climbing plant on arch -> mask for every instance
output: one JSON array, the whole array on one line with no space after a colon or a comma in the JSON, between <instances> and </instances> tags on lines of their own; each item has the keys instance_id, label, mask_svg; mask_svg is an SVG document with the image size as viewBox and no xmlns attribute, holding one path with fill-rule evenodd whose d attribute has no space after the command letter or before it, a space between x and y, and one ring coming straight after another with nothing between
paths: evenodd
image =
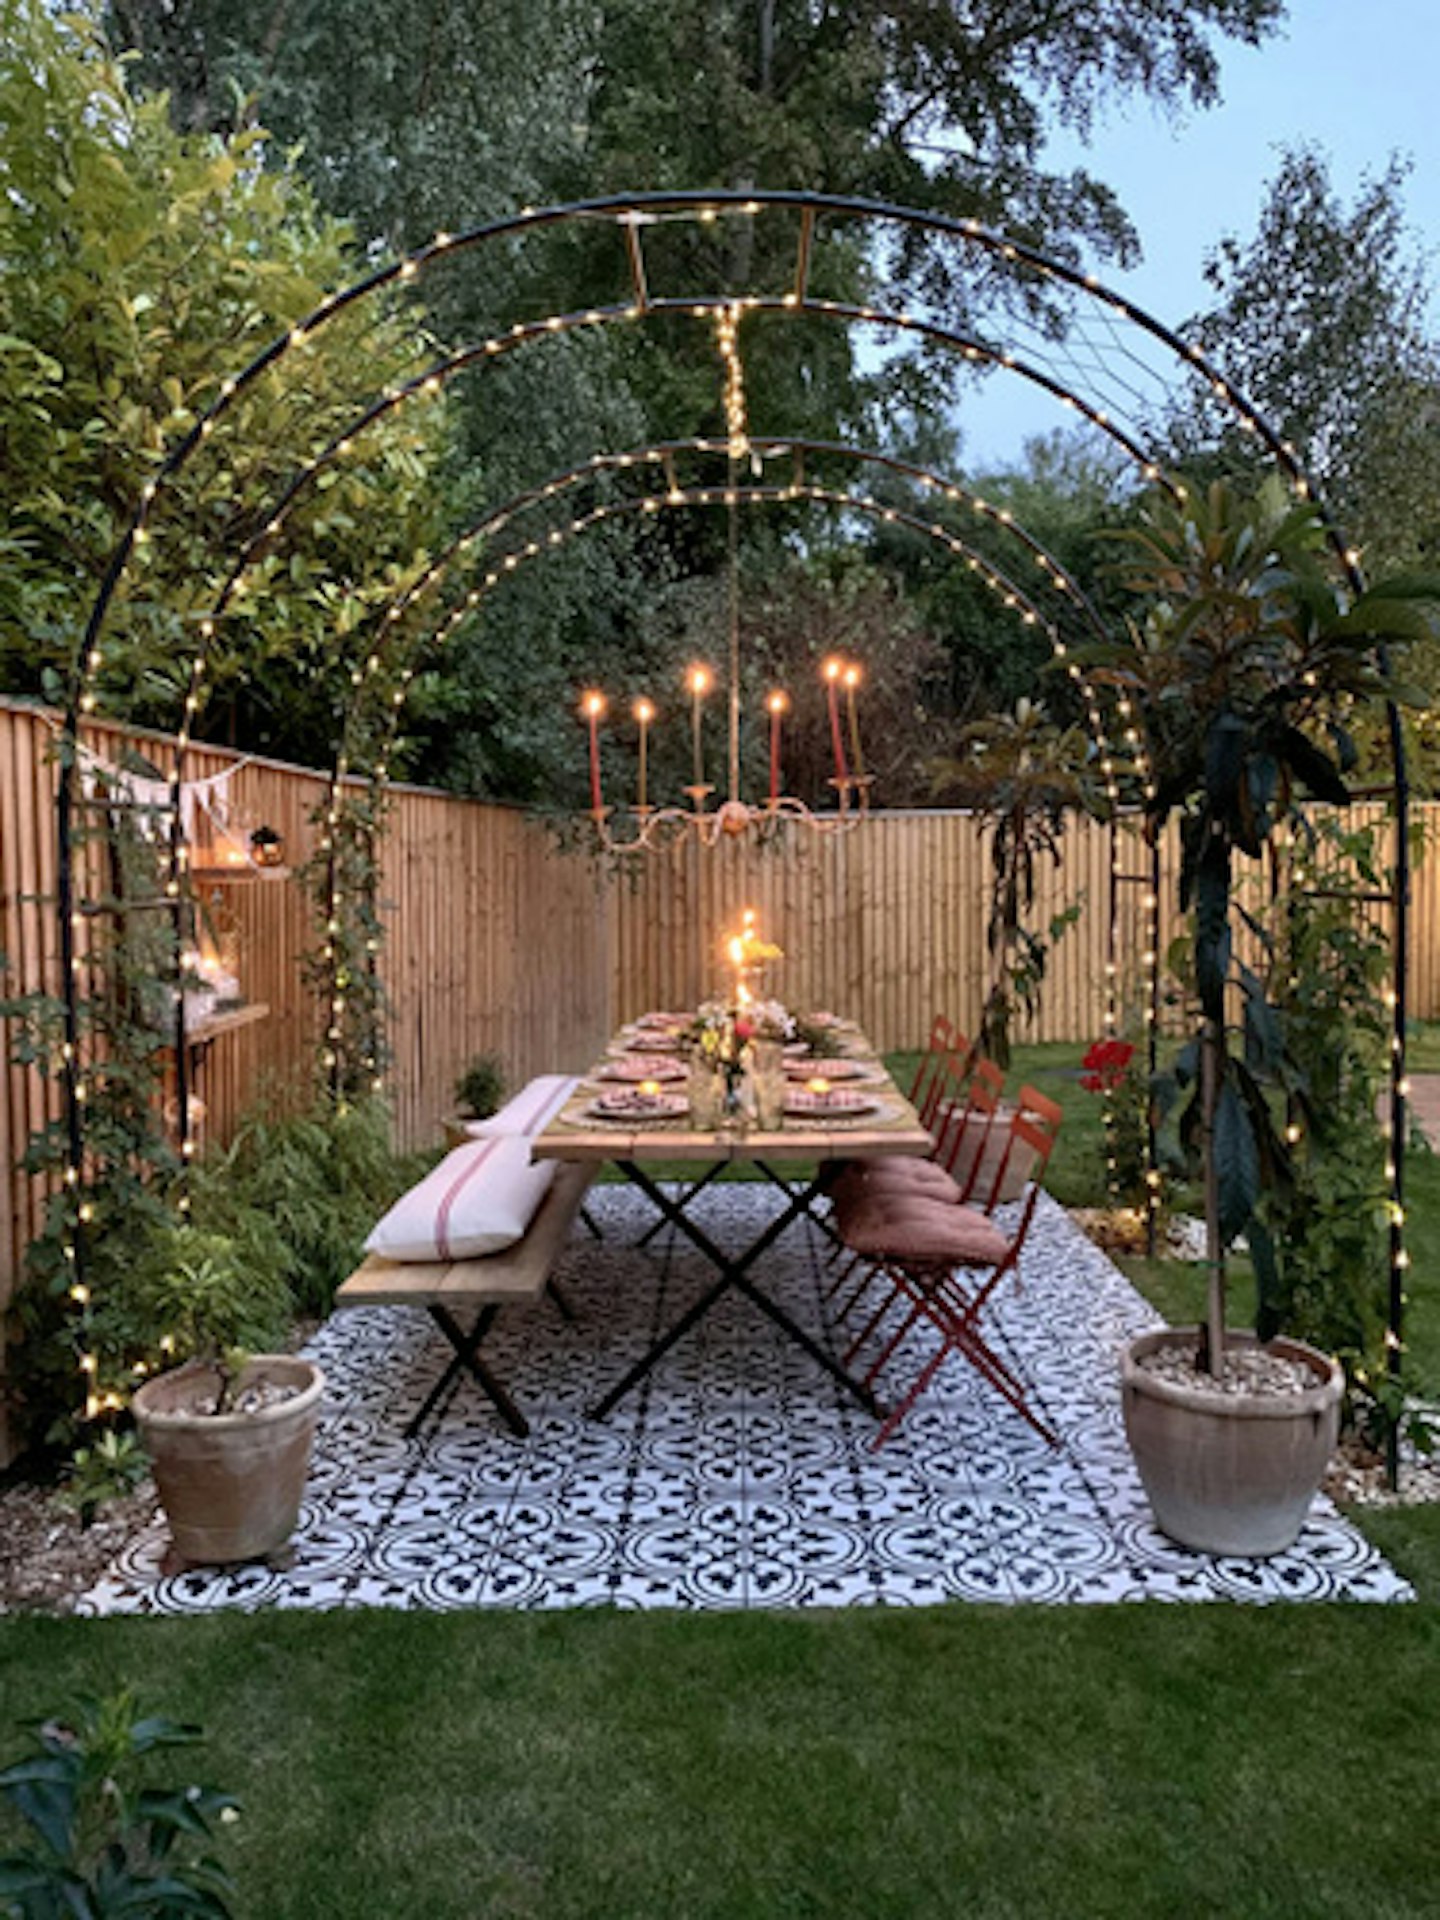
<instances>
[{"instance_id":1,"label":"climbing plant on arch","mask_svg":"<svg viewBox=\"0 0 1440 1920\"><path fill-rule=\"evenodd\" d=\"M254 566L280 551L293 508L350 457L375 422L441 395L448 384L542 341L599 327L727 320L736 334L746 324L856 324L958 356L969 367L1025 380L1111 439L1144 480L1178 495L1184 490L1148 441L1156 401L1177 381L1200 381L1260 447L1299 500L1317 498L1298 451L1283 441L1214 364L1149 314L1077 269L980 225L868 201L809 193L648 192L527 211L460 235L445 235L335 293L244 367L223 375L213 400L142 490L97 597L77 659L59 785L59 930L66 1022L60 1062L66 1109L66 1169L59 1203L74 1286L81 1365L93 1385L97 1363L88 1338L87 1243L100 1224L86 1182L87 1078L105 1065L83 1057L80 1011L86 968L77 940L87 904L76 897L76 741L83 716L94 710L113 641L108 617L144 542L164 536L161 510L183 469L222 439L226 415L265 382L281 383L325 344L329 329L364 303L425 282L461 258L476 257L500 280L543 235L567 228L614 234L615 298L516 321L501 332L436 358L390 384L350 422L300 454L290 480L254 507L212 608L198 620L170 778L177 797L203 711L209 664L219 630L244 600ZM344 914L363 881L375 811L345 852L347 780L369 744L372 777L384 787L389 719L403 706L414 663L369 639L349 670L358 694L327 813L326 936L319 963L335 1017L359 974L377 981L378 927L364 928L362 957L351 949ZM982 324L950 325L946 316L878 286L866 302L838 302L811 288L818 236L844 230L878 261L887 238L922 228L977 266L989 301ZM652 240L676 222L701 229L759 220L788 223L795 240L790 284L751 292L725 285L659 289ZM1403 1299L1404 1063L1409 882L1407 796L1402 734L1392 708L1389 721L1395 833L1390 882L1394 944L1394 1035L1390 1111L1392 1353L1398 1366ZM589 524L666 505L723 502L738 489L674 484L679 443L620 455L587 453L585 476L658 461L664 484L634 500L598 500L570 529L554 528L501 556L493 578L439 615L435 638L444 639L479 610L487 589ZM559 498L573 478L564 473L490 510L434 566L423 562L383 614L384 629L401 628L455 561L490 540L524 507ZM1063 657L1061 631L994 559L940 521L914 520L1047 629ZM1113 799L1145 796L1144 715L1124 705L1116 715L1127 758L1102 750ZM792 477L786 486L744 488L753 499L825 498L843 510L903 519L905 510ZM177 809L164 884L177 967L191 903ZM1326 516L1325 531L1338 575L1353 593L1363 588L1358 555ZM176 1044L180 1159L193 1153L184 1044ZM1072 617L1084 615L1061 572L1032 539L1026 549ZM376 1074L380 1059L372 1027L357 1031L359 1066ZM327 1048L337 1069L350 1036L332 1016ZM1086 709L1101 740L1107 731L1093 688ZM763 451L785 438L778 432L753 443ZM1024 529L1004 529L1024 546Z\"/></svg>"}]
</instances>

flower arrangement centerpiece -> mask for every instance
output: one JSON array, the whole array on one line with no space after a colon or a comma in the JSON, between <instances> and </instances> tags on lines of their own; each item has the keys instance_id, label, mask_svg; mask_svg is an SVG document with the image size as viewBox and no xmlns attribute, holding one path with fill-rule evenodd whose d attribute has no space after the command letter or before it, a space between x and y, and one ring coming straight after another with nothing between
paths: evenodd
<instances>
[{"instance_id":1,"label":"flower arrangement centerpiece","mask_svg":"<svg viewBox=\"0 0 1440 1920\"><path fill-rule=\"evenodd\" d=\"M741 1093L749 1061L748 1049L753 1029L747 1016L724 1001L712 999L701 1004L686 1033L692 1064L690 1100L693 1120L702 1127L733 1117L742 1109Z\"/></svg>"},{"instance_id":2,"label":"flower arrangement centerpiece","mask_svg":"<svg viewBox=\"0 0 1440 1920\"><path fill-rule=\"evenodd\" d=\"M757 1042L768 1042L783 1046L796 1038L796 1022L794 1017L782 1003L774 999L754 1002L747 1010L752 1037Z\"/></svg>"},{"instance_id":3,"label":"flower arrangement centerpiece","mask_svg":"<svg viewBox=\"0 0 1440 1920\"><path fill-rule=\"evenodd\" d=\"M782 1046L794 1036L794 1021L786 1008L776 1000L758 1000L754 987L765 964L784 956L778 946L760 937L754 909L745 909L739 930L723 937L722 954L735 971L728 998L712 998L700 1006L686 1034L691 1054L690 1114L697 1127L742 1122L755 1114L766 1125L777 1124L783 1096Z\"/></svg>"}]
</instances>

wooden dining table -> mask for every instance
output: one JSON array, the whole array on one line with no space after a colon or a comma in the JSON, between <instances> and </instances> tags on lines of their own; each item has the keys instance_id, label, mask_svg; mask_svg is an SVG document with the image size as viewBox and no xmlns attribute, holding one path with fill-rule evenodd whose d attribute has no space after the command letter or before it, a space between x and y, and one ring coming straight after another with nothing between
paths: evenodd
<instances>
[{"instance_id":1,"label":"wooden dining table","mask_svg":"<svg viewBox=\"0 0 1440 1920\"><path fill-rule=\"evenodd\" d=\"M872 1110L849 1117L837 1111L787 1115L778 1129L737 1124L702 1130L693 1126L687 1109L667 1118L608 1117L596 1109L608 1083L598 1075L637 1046L637 1029L624 1028L564 1108L533 1143L533 1157L566 1162L610 1163L657 1208L657 1226L669 1222L715 1267L715 1279L590 1411L601 1419L660 1362L667 1352L732 1292L741 1294L870 1412L879 1413L872 1391L847 1371L825 1341L800 1324L763 1284L762 1257L795 1221L806 1215L824 1224L815 1207L826 1186L826 1170L836 1162L930 1153L933 1138L859 1029L842 1025L835 1030L845 1058L865 1063L866 1081L853 1089L873 1100ZM748 1164L776 1197L775 1211L744 1247L722 1247L696 1217L693 1204L706 1187L736 1166ZM695 1173L668 1190L660 1170L678 1163ZM824 1075L827 1061L817 1058L809 1063L814 1074Z\"/></svg>"}]
</instances>

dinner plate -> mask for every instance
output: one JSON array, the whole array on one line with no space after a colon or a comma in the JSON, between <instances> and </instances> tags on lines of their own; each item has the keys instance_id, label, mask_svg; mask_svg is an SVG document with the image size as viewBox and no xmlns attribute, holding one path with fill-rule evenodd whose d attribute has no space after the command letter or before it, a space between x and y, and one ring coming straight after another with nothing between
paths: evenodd
<instances>
[{"instance_id":1,"label":"dinner plate","mask_svg":"<svg viewBox=\"0 0 1440 1920\"><path fill-rule=\"evenodd\" d=\"M881 1111L882 1103L871 1095L845 1088L834 1088L822 1094L810 1092L802 1088L787 1089L784 1108L787 1115L821 1121L833 1119L850 1120Z\"/></svg>"},{"instance_id":2,"label":"dinner plate","mask_svg":"<svg viewBox=\"0 0 1440 1920\"><path fill-rule=\"evenodd\" d=\"M833 1058L827 1059L787 1060L784 1065L787 1075L802 1082L811 1078L824 1078L831 1081L856 1081L874 1077L874 1070L866 1062L856 1059Z\"/></svg>"},{"instance_id":3,"label":"dinner plate","mask_svg":"<svg viewBox=\"0 0 1440 1920\"><path fill-rule=\"evenodd\" d=\"M628 1039L625 1044L627 1052L678 1053L682 1047L682 1041L677 1033L656 1029L649 1029Z\"/></svg>"},{"instance_id":4,"label":"dinner plate","mask_svg":"<svg viewBox=\"0 0 1440 1920\"><path fill-rule=\"evenodd\" d=\"M586 1113L596 1118L611 1122L639 1123L676 1118L688 1112L689 1101L684 1095L670 1094L646 1095L632 1088L602 1093L585 1108Z\"/></svg>"},{"instance_id":5,"label":"dinner plate","mask_svg":"<svg viewBox=\"0 0 1440 1920\"><path fill-rule=\"evenodd\" d=\"M597 1070L595 1077L600 1080L634 1083L649 1079L665 1082L674 1082L685 1078L685 1067L673 1056L635 1055L612 1060Z\"/></svg>"},{"instance_id":6,"label":"dinner plate","mask_svg":"<svg viewBox=\"0 0 1440 1920\"><path fill-rule=\"evenodd\" d=\"M654 1011L641 1014L632 1024L638 1029L658 1028L678 1030L690 1024L693 1015L685 1012Z\"/></svg>"}]
</instances>

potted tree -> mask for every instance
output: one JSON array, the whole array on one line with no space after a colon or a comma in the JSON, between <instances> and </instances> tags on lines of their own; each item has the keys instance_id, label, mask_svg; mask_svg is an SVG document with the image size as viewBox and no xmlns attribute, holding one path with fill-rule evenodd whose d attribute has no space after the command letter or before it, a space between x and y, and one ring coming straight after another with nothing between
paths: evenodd
<instances>
[{"instance_id":1,"label":"potted tree","mask_svg":"<svg viewBox=\"0 0 1440 1920\"><path fill-rule=\"evenodd\" d=\"M171 1529L173 1564L219 1564L281 1556L298 1518L325 1382L317 1365L297 1355L249 1352L254 1342L271 1338L287 1303L266 1288L229 1237L186 1227L163 1234L157 1256L136 1282L141 1313L161 1330L156 1345L182 1363L149 1379L133 1396L132 1407Z\"/></svg>"},{"instance_id":2,"label":"potted tree","mask_svg":"<svg viewBox=\"0 0 1440 1920\"><path fill-rule=\"evenodd\" d=\"M1236 856L1260 859L1306 795L1341 806L1350 798L1345 777L1356 756L1347 725L1355 711L1390 690L1377 662L1378 645L1425 631L1435 583L1393 583L1346 603L1325 563L1323 527L1313 507L1292 505L1278 480L1245 501L1218 483L1202 496L1160 497L1145 505L1138 525L1117 536L1131 545L1126 583L1152 600L1146 629L1104 657L1103 669L1146 722L1152 770L1145 805L1152 834L1178 812L1181 842L1180 902L1190 911L1198 1031L1177 1061L1181 1140L1199 1162L1204 1190L1208 1282L1205 1324L1141 1335L1122 1356L1122 1393L1127 1432L1157 1523L1178 1542L1211 1552L1264 1556L1287 1548L1298 1532L1336 1440L1344 1380L1335 1358L1279 1334L1271 1307L1276 1297L1274 1247L1258 1203L1290 1177L1282 1094L1304 1093L1286 1049L1284 1021L1259 977L1234 952ZM1235 1332L1226 1325L1226 1253L1245 1234L1261 1295L1256 1331ZM1233 1047L1226 1009L1239 1006L1239 1048Z\"/></svg>"}]
</instances>

